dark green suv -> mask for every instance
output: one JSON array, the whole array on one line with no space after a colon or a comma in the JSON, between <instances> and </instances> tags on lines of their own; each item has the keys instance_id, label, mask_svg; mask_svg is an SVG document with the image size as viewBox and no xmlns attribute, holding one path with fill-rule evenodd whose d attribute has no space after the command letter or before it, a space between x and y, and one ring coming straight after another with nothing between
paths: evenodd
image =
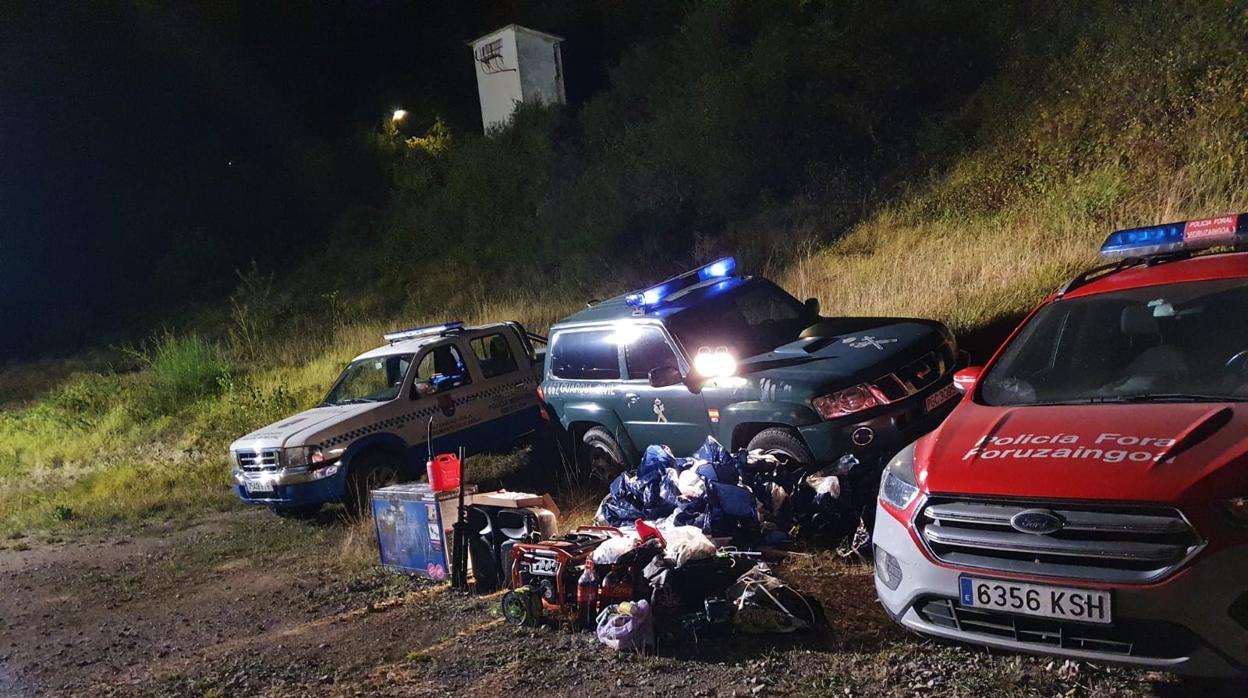
<instances>
[{"instance_id":1,"label":"dark green suv","mask_svg":"<svg viewBox=\"0 0 1248 698\"><path fill-rule=\"evenodd\" d=\"M811 467L836 461L849 452L861 456L888 455L938 425L961 395L950 379L959 353L951 332L939 322L900 318L821 318L816 298L802 303L767 279L737 275L735 260L727 257L638 292L595 303L552 326L540 395L548 409L574 440L580 462L609 471L636 464L648 444L668 444L678 456L692 454L710 434L730 449L762 449L795 466Z\"/></svg>"}]
</instances>

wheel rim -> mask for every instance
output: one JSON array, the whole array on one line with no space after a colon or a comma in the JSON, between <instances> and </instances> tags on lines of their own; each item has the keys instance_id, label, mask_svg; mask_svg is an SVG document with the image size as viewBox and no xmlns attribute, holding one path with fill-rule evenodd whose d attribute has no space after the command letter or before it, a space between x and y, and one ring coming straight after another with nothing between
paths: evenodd
<instances>
[{"instance_id":1,"label":"wheel rim","mask_svg":"<svg viewBox=\"0 0 1248 698\"><path fill-rule=\"evenodd\" d=\"M610 482L622 468L605 449L599 446L591 446L589 473L591 479L606 483Z\"/></svg>"},{"instance_id":2,"label":"wheel rim","mask_svg":"<svg viewBox=\"0 0 1248 698\"><path fill-rule=\"evenodd\" d=\"M510 591L504 595L502 602L502 609L504 617L509 623L516 625L524 625L528 620L528 609L526 600L519 591Z\"/></svg>"},{"instance_id":3,"label":"wheel rim","mask_svg":"<svg viewBox=\"0 0 1248 698\"><path fill-rule=\"evenodd\" d=\"M370 470L365 480L365 497L369 491L393 484L397 483L397 470L390 466L377 466Z\"/></svg>"}]
</instances>

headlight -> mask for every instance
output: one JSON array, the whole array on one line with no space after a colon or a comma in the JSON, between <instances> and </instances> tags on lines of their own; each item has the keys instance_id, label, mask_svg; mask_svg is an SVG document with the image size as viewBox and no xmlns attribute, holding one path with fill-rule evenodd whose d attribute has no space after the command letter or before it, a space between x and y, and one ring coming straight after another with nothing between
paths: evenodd
<instances>
[{"instance_id":1,"label":"headlight","mask_svg":"<svg viewBox=\"0 0 1248 698\"><path fill-rule=\"evenodd\" d=\"M339 465L336 461L334 464L315 470L311 471L310 475L313 480L317 480L335 476L338 473Z\"/></svg>"},{"instance_id":2,"label":"headlight","mask_svg":"<svg viewBox=\"0 0 1248 698\"><path fill-rule=\"evenodd\" d=\"M1223 500L1222 499L1219 503L1225 512L1227 513L1232 524L1241 527L1248 527L1248 497L1241 496Z\"/></svg>"},{"instance_id":3,"label":"headlight","mask_svg":"<svg viewBox=\"0 0 1248 698\"><path fill-rule=\"evenodd\" d=\"M900 511L904 510L913 502L919 491L914 471L914 455L915 445L911 444L900 452L892 459L884 470L883 480L880 489L880 499L889 506Z\"/></svg>"},{"instance_id":4,"label":"headlight","mask_svg":"<svg viewBox=\"0 0 1248 698\"><path fill-rule=\"evenodd\" d=\"M311 463L318 463L322 461L321 452L319 448L306 446L283 448L280 452L280 463L281 467L296 467L305 466Z\"/></svg>"},{"instance_id":5,"label":"headlight","mask_svg":"<svg viewBox=\"0 0 1248 698\"><path fill-rule=\"evenodd\" d=\"M831 394L815 398L812 402L813 406L825 420L830 420L856 413L881 405L888 404L889 400L882 394L869 384L864 383Z\"/></svg>"},{"instance_id":6,"label":"headlight","mask_svg":"<svg viewBox=\"0 0 1248 698\"><path fill-rule=\"evenodd\" d=\"M694 370L703 377L712 378L730 377L735 375L737 370L736 360L724 345L713 350L709 347L700 347L693 361Z\"/></svg>"}]
</instances>

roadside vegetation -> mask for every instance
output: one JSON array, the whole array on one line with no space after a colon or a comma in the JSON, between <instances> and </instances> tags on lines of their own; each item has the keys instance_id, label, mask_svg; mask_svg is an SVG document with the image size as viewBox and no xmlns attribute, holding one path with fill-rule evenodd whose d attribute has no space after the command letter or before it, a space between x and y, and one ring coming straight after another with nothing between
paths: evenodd
<instances>
[{"instance_id":1,"label":"roadside vegetation","mask_svg":"<svg viewBox=\"0 0 1248 698\"><path fill-rule=\"evenodd\" d=\"M517 319L538 332L591 298L605 297L721 254L736 254L745 270L770 275L799 297L818 296L826 313L925 315L950 322L982 360L1002 331L1070 274L1094 262L1096 246L1110 229L1248 209L1248 16L1232 2L1130 4L1094 2L1035 8L1031 3L974 3L889 9L874 3L740 3L694 4L675 32L658 33L626 54L611 72L611 87L576 109L521 109L512 127L486 137L435 123L421 136L379 133L377 150L393 177L389 204L344 215L327 247L295 269L241 269L232 295L130 345L0 369L0 532L94 527L231 507L225 446L242 433L317 402L344 363L394 328L444 321Z\"/></svg>"}]
</instances>

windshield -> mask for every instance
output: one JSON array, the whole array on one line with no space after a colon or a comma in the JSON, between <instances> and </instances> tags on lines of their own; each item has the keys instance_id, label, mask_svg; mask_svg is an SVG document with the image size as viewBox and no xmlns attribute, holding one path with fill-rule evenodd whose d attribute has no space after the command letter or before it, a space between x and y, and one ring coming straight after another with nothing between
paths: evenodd
<instances>
[{"instance_id":1,"label":"windshield","mask_svg":"<svg viewBox=\"0 0 1248 698\"><path fill-rule=\"evenodd\" d=\"M398 396L405 376L413 360L413 354L404 354L357 360L347 366L324 400L324 405L338 405L388 401Z\"/></svg>"},{"instance_id":2,"label":"windshield","mask_svg":"<svg viewBox=\"0 0 1248 698\"><path fill-rule=\"evenodd\" d=\"M979 401L991 405L1060 404L1163 401L1189 402L1248 400L1248 323L1242 321L1248 311L1248 281L1240 279L1180 283L1055 301L1037 313L980 382Z\"/></svg>"},{"instance_id":3,"label":"windshield","mask_svg":"<svg viewBox=\"0 0 1248 698\"><path fill-rule=\"evenodd\" d=\"M713 296L671 317L668 322L669 329L689 353L696 353L699 348L725 346L733 350L739 358L744 358L761 354L798 339L800 333L818 319L803 304L770 282L755 278L721 295Z\"/></svg>"}]
</instances>

